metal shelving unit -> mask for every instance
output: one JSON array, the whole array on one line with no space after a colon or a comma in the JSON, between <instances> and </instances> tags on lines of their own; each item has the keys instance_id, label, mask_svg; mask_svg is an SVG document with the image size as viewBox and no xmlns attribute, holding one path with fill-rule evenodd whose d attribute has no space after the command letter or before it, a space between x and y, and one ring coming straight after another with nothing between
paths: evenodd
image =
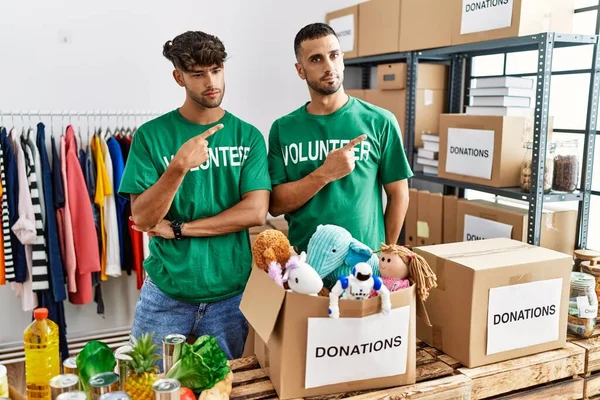
<instances>
[{"instance_id":1,"label":"metal shelving unit","mask_svg":"<svg viewBox=\"0 0 600 400\"><path fill-rule=\"evenodd\" d=\"M594 154L600 84L600 53L597 35L571 35L549 32L535 35L495 40L407 53L396 53L351 59L344 62L348 66L361 66L363 70L363 89L369 89L370 67L378 64L407 61L407 68L406 150L410 165L413 165L414 151L414 138L417 70L419 62L444 62L450 64L449 95L449 113L462 113L464 105L467 101L466 88L471 78L471 59L476 56L537 50L539 58L535 104L535 112L534 147L532 151L532 186L529 193L524 193L518 188L496 188L451 180L423 174L415 174L413 180L421 180L440 184L444 186L444 193L457 190L460 197L465 189L489 193L499 196L526 201L529 205L527 239L530 244L539 245L540 241L543 206L544 202L579 201L579 220L576 244L579 248L586 248L587 244L588 222L591 194L593 160ZM544 193L543 188L544 179L543 168L545 164L547 144L552 68L554 49L582 45L593 45L593 53L584 143L584 152L580 190L574 193Z\"/></svg>"}]
</instances>

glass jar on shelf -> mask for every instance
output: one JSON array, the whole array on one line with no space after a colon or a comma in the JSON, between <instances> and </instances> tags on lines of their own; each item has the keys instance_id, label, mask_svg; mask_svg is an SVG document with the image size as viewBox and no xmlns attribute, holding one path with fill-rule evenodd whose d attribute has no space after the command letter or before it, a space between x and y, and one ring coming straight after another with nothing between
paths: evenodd
<instances>
[{"instance_id":1,"label":"glass jar on shelf","mask_svg":"<svg viewBox=\"0 0 600 400\"><path fill-rule=\"evenodd\" d=\"M520 182L521 188L524 192L530 192L532 184L532 175L533 165L532 161L533 151L533 142L529 141L524 144L526 151L521 166ZM552 189L554 162L554 157L556 146L554 143L548 143L547 146L546 159L544 171L544 192L550 192Z\"/></svg>"},{"instance_id":2,"label":"glass jar on shelf","mask_svg":"<svg viewBox=\"0 0 600 400\"><path fill-rule=\"evenodd\" d=\"M580 166L578 146L578 141L576 140L557 143L556 153L554 157L554 173L552 190L562 192L573 192L579 187L579 172Z\"/></svg>"},{"instance_id":3,"label":"glass jar on shelf","mask_svg":"<svg viewBox=\"0 0 600 400\"><path fill-rule=\"evenodd\" d=\"M580 337L587 338L594 334L598 309L598 298L595 290L596 280L594 276L586 273L576 272L571 272L568 320L568 331L573 334Z\"/></svg>"}]
</instances>

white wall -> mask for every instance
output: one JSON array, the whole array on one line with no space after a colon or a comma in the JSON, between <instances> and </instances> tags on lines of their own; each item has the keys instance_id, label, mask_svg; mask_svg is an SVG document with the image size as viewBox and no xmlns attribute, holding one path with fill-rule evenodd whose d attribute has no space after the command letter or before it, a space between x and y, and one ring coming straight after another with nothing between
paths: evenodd
<instances>
[{"instance_id":1,"label":"white wall","mask_svg":"<svg viewBox=\"0 0 600 400\"><path fill-rule=\"evenodd\" d=\"M173 0L169 1L111 0L88 2L71 0L22 2L17 0L0 1L0 110L102 111L150 110L167 111L179 106L184 98L184 91L176 85L171 76L172 67L162 55L162 45L169 39L186 30L201 30L215 34L222 39L230 56L226 66L226 92L223 107L253 124L266 136L274 119L295 109L308 100L308 93L304 82L297 77L294 67L293 42L296 32L305 24L324 20L326 12L358 3L362 0L307 0L300 2L273 0ZM131 323L138 294L134 276L110 280L104 287L106 310L105 319L97 315L94 303L86 306L66 305L68 333L71 337L95 330L126 326ZM0 318L4 323L0 333L0 345L22 340L22 334L32 315L21 311L20 304L8 286L0 287ZM60 121L54 120L55 132L61 128ZM4 122L10 125L10 119L4 118Z\"/></svg>"}]
</instances>

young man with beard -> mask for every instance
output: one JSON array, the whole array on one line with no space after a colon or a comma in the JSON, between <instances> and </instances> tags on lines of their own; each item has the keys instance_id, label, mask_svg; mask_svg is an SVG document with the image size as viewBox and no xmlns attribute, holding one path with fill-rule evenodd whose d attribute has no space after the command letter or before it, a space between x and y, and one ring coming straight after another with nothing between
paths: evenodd
<instances>
[{"instance_id":1,"label":"young man with beard","mask_svg":"<svg viewBox=\"0 0 600 400\"><path fill-rule=\"evenodd\" d=\"M185 32L164 45L163 54L174 66L173 76L178 85L185 88L186 98L182 106L141 126L135 134L120 187L120 195L130 195L135 229L146 232L150 235L149 256L143 264L148 276L143 286L136 308L132 334L137 337L146 332L155 332L155 340L158 344L166 334L199 335L208 334L214 336L229 359L241 357L248 329L247 322L238 307L251 269L251 248L248 228L265 224L271 189L264 138L257 129L220 107L225 92L224 65L227 55L223 44L217 37L201 32Z\"/></svg>"},{"instance_id":2,"label":"young man with beard","mask_svg":"<svg viewBox=\"0 0 600 400\"><path fill-rule=\"evenodd\" d=\"M269 210L273 216L284 214L289 223L289 241L302 251L306 250L310 238L319 224L332 224L344 227L358 240L375 250L384 242L390 244L397 243L405 217L409 200L407 179L413 176L402 145L399 125L393 114L386 110L347 95L343 89L344 63L339 41L331 26L316 22L301 29L296 36L294 46L297 61L296 67L299 77L307 82L311 100L298 109L274 122L269 135L269 169L273 188ZM387 206L384 213L382 202L383 189L387 196Z\"/></svg>"}]
</instances>

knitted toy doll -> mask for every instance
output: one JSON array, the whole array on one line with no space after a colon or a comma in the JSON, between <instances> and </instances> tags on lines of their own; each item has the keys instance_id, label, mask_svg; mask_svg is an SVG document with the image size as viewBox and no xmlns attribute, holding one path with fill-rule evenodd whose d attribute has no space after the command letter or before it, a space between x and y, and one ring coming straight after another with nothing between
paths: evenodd
<instances>
[{"instance_id":1,"label":"knitted toy doll","mask_svg":"<svg viewBox=\"0 0 600 400\"><path fill-rule=\"evenodd\" d=\"M379 268L383 284L392 292L410 287L410 280L414 281L417 287L417 291L422 301L427 300L431 288L437 287L437 278L424 258L408 249L398 245L389 245L383 244L377 252L381 253L379 257ZM376 296L377 292L372 292L370 297Z\"/></svg>"},{"instance_id":2,"label":"knitted toy doll","mask_svg":"<svg viewBox=\"0 0 600 400\"><path fill-rule=\"evenodd\" d=\"M379 260L376 254L367 246L352 237L349 231L339 226L333 225L319 225L315 233L312 235L307 248L307 263L311 265L319 274L323 281L325 287L331 289L336 283L338 278L351 275L353 267L360 262L366 262L371 265L373 272L373 276L379 276Z\"/></svg>"}]
</instances>

